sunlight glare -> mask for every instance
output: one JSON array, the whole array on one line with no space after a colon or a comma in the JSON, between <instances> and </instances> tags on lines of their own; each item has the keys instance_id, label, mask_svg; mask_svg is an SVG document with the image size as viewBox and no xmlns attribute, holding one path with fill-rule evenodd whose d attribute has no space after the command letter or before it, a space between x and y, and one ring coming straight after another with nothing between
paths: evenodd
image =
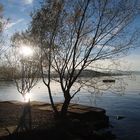
<instances>
[{"instance_id":1,"label":"sunlight glare","mask_svg":"<svg viewBox=\"0 0 140 140\"><path fill-rule=\"evenodd\" d=\"M29 102L29 101L31 97L31 93L27 92L29 93L26 93L24 98L25 100L23 101L28 102Z\"/></svg>"},{"instance_id":2,"label":"sunlight glare","mask_svg":"<svg viewBox=\"0 0 140 140\"><path fill-rule=\"evenodd\" d=\"M33 51L30 46L22 45L20 49L20 55L21 53L24 57L28 57L33 55Z\"/></svg>"}]
</instances>

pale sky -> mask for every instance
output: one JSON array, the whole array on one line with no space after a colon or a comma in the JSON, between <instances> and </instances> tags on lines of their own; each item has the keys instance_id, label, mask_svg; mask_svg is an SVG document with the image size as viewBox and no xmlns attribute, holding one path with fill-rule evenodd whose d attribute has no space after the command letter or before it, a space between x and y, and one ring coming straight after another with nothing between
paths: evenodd
<instances>
[{"instance_id":1,"label":"pale sky","mask_svg":"<svg viewBox=\"0 0 140 140\"><path fill-rule=\"evenodd\" d=\"M0 0L0 3L2 3L4 7L4 17L6 18L10 18L10 20L8 24L7 24L5 28L5 32L4 33L10 37L14 32L19 31L25 30L28 26L31 20L30 13L36 8L40 6L40 2L43 0ZM121 58L125 63L126 67L129 67L131 71L132 70L136 70L140 71L140 47L136 49L131 51L127 57ZM135 26L139 26L140 24L140 15L135 21L133 24L133 28L135 28Z\"/></svg>"}]
</instances>

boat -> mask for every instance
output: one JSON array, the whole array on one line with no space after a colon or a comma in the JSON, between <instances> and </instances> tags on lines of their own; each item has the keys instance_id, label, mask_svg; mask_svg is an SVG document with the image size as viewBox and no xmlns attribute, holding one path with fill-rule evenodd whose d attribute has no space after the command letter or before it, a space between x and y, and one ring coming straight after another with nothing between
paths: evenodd
<instances>
[{"instance_id":1,"label":"boat","mask_svg":"<svg viewBox=\"0 0 140 140\"><path fill-rule=\"evenodd\" d=\"M115 82L115 80L113 79L104 79L103 81L104 83L108 83Z\"/></svg>"}]
</instances>

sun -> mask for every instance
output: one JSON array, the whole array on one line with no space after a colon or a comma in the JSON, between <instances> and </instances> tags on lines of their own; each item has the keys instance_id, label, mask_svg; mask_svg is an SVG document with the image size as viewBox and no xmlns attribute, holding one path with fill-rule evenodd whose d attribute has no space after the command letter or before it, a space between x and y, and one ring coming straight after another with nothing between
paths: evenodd
<instances>
[{"instance_id":1,"label":"sun","mask_svg":"<svg viewBox=\"0 0 140 140\"><path fill-rule=\"evenodd\" d=\"M33 55L33 49L32 51L31 46L22 45L20 49L20 54L21 54L25 57L29 57Z\"/></svg>"},{"instance_id":2,"label":"sun","mask_svg":"<svg viewBox=\"0 0 140 140\"><path fill-rule=\"evenodd\" d=\"M31 97L31 92L30 94L29 92L25 94L24 98L25 100L23 101L28 102L29 102L29 101Z\"/></svg>"}]
</instances>

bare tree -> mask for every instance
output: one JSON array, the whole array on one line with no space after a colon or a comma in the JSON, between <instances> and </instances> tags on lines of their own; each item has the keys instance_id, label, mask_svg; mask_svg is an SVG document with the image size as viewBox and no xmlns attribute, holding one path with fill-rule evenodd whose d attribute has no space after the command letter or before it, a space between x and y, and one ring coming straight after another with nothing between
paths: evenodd
<instances>
[{"instance_id":1,"label":"bare tree","mask_svg":"<svg viewBox=\"0 0 140 140\"><path fill-rule=\"evenodd\" d=\"M38 45L41 49L42 53L41 61L43 82L47 86L49 95L53 110L54 110L57 115L58 111L53 100L52 92L50 83L53 78L52 75L53 72L57 73L59 80L57 80L60 84L64 98L65 99L61 109L61 113L60 113L63 117L66 116L69 104L71 100L80 90L84 85L81 81L80 85L73 89L76 82L80 80L78 78L83 71L99 61L99 60L112 59L116 58L125 54L130 48L134 47L134 43L136 43L138 33L129 29L129 25L131 24L138 13L139 1L121 0L116 1L112 0L70 0L72 1L64 0L45 0L40 9L36 10L32 15L32 20L30 28L29 26L29 31L34 38Z\"/></svg>"},{"instance_id":2,"label":"bare tree","mask_svg":"<svg viewBox=\"0 0 140 140\"><path fill-rule=\"evenodd\" d=\"M13 76L13 71L16 71L16 69L14 69L11 67L8 66L10 65L4 62L2 62L0 68L0 78L4 80L5 80L9 81L7 80L11 81Z\"/></svg>"},{"instance_id":3,"label":"bare tree","mask_svg":"<svg viewBox=\"0 0 140 140\"><path fill-rule=\"evenodd\" d=\"M5 21L4 23L3 14L3 5L0 4L0 57L5 50L4 47L4 43L3 30L6 23Z\"/></svg>"},{"instance_id":4,"label":"bare tree","mask_svg":"<svg viewBox=\"0 0 140 140\"><path fill-rule=\"evenodd\" d=\"M9 53L7 53L6 57L9 64L9 67L13 68L14 71L11 73L13 73L13 77L12 77L15 82L18 92L22 95L24 99L23 110L19 123L15 131L16 132L21 131L25 131L32 128L32 124L31 121L32 121L31 117L31 113L30 98L29 99L31 89L37 84L39 77L39 69L40 69L39 65L39 61L35 61L35 52L33 52L33 49L34 47L32 43L32 47L30 41L25 38L23 40L23 36L24 34L15 33L12 37L12 47L10 51L9 49Z\"/></svg>"}]
</instances>

